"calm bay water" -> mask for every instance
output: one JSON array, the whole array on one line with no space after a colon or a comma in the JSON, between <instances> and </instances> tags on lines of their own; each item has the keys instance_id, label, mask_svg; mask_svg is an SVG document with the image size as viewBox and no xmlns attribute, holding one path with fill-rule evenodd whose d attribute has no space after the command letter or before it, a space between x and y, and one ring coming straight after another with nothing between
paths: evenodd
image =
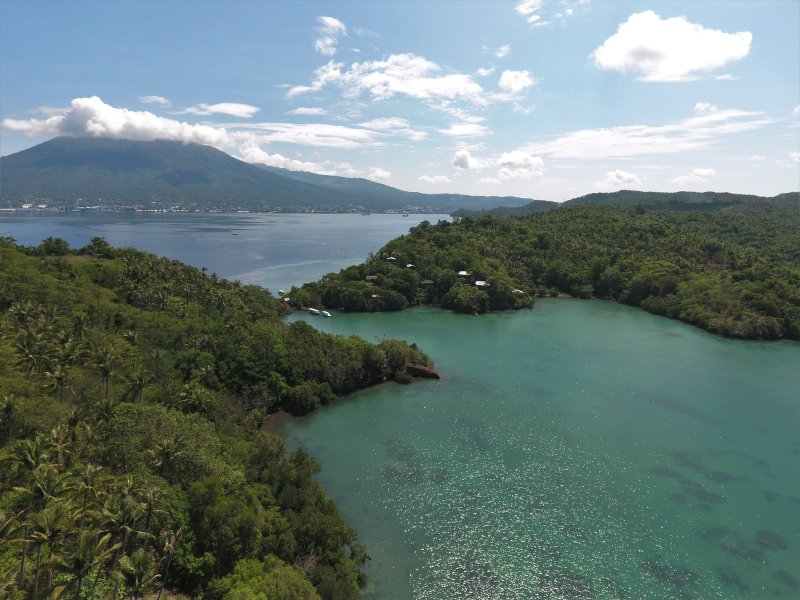
<instances>
[{"instance_id":1,"label":"calm bay water","mask_svg":"<svg viewBox=\"0 0 800 600\"><path fill-rule=\"evenodd\" d=\"M465 599L665 599L800 598L800 344L735 342L631 308L605 302L546 299L530 311L469 317L431 309L372 315L338 314L327 320L296 314L327 331L373 339L389 336L416 342L434 358L444 379L405 386L388 384L352 396L309 416L277 425L293 447L304 446L324 465L319 477L373 556L368 598L438 600Z\"/></svg>"},{"instance_id":2,"label":"calm bay water","mask_svg":"<svg viewBox=\"0 0 800 600\"><path fill-rule=\"evenodd\" d=\"M425 215L373 214L368 216L356 214L168 214L108 213L73 213L62 215L0 213L0 236L12 236L22 245L37 245L48 236L64 238L74 248L85 246L94 236L103 236L114 246L131 246L182 261L198 267L203 267L224 277L264 286L273 291L315 280L326 274L360 262L387 242L426 219L434 223L441 219L449 220L449 215Z\"/></svg>"}]
</instances>

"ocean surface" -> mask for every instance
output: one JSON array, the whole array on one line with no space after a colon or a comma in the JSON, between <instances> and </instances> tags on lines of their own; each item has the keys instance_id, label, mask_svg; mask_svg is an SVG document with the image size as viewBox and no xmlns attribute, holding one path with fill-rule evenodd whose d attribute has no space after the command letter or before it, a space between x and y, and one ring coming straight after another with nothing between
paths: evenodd
<instances>
[{"instance_id":1,"label":"ocean surface","mask_svg":"<svg viewBox=\"0 0 800 600\"><path fill-rule=\"evenodd\" d=\"M731 341L644 311L602 301L543 299L530 311L470 317L428 308L385 314L338 314L329 319L296 314L326 331L374 340L387 336L414 341L431 355L444 379L403 386L392 383L355 394L306 417L286 420L275 425L293 447L304 446L322 465L320 479L372 556L366 598L391 600L610 599L684 600L800 598L800 344Z\"/></svg>"},{"instance_id":2,"label":"ocean surface","mask_svg":"<svg viewBox=\"0 0 800 600\"><path fill-rule=\"evenodd\" d=\"M182 261L197 267L203 267L224 277L261 285L275 291L318 279L323 275L363 261L367 255L424 220L434 223L441 219L450 220L448 215L349 214L206 214L74 213L59 215L28 213L0 213L0 236L12 236L22 245L37 245L46 237L58 237L67 240L74 249L84 246L94 237L101 236L114 246L131 246Z\"/></svg>"}]
</instances>

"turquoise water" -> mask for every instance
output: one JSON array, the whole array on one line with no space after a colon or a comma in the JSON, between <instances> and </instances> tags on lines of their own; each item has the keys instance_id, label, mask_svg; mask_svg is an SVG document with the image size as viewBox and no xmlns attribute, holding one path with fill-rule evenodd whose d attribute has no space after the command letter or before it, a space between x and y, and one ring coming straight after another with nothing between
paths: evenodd
<instances>
[{"instance_id":1,"label":"turquoise water","mask_svg":"<svg viewBox=\"0 0 800 600\"><path fill-rule=\"evenodd\" d=\"M727 341L681 323L608 302L546 299L530 311L469 317L431 309L372 315L340 314L325 320L298 314L326 331L374 339L389 335L416 342L433 357L444 379L405 386L387 384L354 395L305 418L288 420L276 426L294 446L304 446L323 464L320 479L373 557L365 598L438 600L467 599L665 599L800 598L800 344Z\"/></svg>"},{"instance_id":2,"label":"turquoise water","mask_svg":"<svg viewBox=\"0 0 800 600\"><path fill-rule=\"evenodd\" d=\"M323 275L363 261L367 255L426 219L434 223L441 219L449 219L448 215L423 215L375 214L367 216L358 214L193 214L71 213L59 215L28 213L0 213L0 236L12 236L22 245L37 245L48 236L64 238L75 248L85 246L94 236L103 236L114 246L131 246L182 261L197 267L203 267L224 277L261 285L273 291L316 280Z\"/></svg>"}]
</instances>

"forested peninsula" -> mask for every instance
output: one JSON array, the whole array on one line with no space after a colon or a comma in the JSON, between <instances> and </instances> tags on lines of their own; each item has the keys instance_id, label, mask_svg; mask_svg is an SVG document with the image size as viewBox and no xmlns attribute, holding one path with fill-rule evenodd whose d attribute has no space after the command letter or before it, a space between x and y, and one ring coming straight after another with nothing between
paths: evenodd
<instances>
[{"instance_id":1,"label":"forested peninsula","mask_svg":"<svg viewBox=\"0 0 800 600\"><path fill-rule=\"evenodd\" d=\"M347 599L357 597L368 555L313 476L320 466L304 451L288 452L282 440L261 430L267 414L281 408L301 414L348 392L391 379L408 381L407 363L432 366L426 355L402 342L386 340L378 344L323 334L301 321L288 325L278 320L288 309L264 289L226 280L180 263L131 249L114 249L99 237L75 252L62 240L49 238L36 248L24 248L5 237L0 240L0 596L7 599L161 597L165 591L205 598Z\"/></svg>"},{"instance_id":2,"label":"forested peninsula","mask_svg":"<svg viewBox=\"0 0 800 600\"><path fill-rule=\"evenodd\" d=\"M661 210L643 206L595 205L566 206L538 214L497 218L490 215L457 218L457 222L423 223L389 243L363 263L291 291L291 301L298 306L323 306L353 311L399 310L417 304L432 304L471 314L533 306L535 296L570 295L579 298L599 298L613 300L690 323L724 336L751 339L800 339L800 195L795 193L772 199L736 203L716 210Z\"/></svg>"}]
</instances>

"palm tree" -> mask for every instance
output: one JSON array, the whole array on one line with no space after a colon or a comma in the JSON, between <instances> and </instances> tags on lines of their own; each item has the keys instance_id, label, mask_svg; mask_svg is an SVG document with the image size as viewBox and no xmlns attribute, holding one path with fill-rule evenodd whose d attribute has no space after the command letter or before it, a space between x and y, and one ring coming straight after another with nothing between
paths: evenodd
<instances>
[{"instance_id":1,"label":"palm tree","mask_svg":"<svg viewBox=\"0 0 800 600\"><path fill-rule=\"evenodd\" d=\"M40 307L29 300L20 302L16 302L9 308L9 312L16 320L21 325L25 325L33 321L39 313Z\"/></svg>"},{"instance_id":2,"label":"palm tree","mask_svg":"<svg viewBox=\"0 0 800 600\"><path fill-rule=\"evenodd\" d=\"M145 549L148 541L151 537L151 521L154 512L161 512L156 508L156 504L161 492L160 488L154 486L146 487L145 494L146 513L144 527L145 536L143 538L143 543L142 548Z\"/></svg>"},{"instance_id":3,"label":"palm tree","mask_svg":"<svg viewBox=\"0 0 800 600\"><path fill-rule=\"evenodd\" d=\"M51 430L51 437L53 448L57 462L58 467L62 469L67 466L70 461L71 450L70 447L72 442L66 429L62 424Z\"/></svg>"},{"instance_id":4,"label":"palm tree","mask_svg":"<svg viewBox=\"0 0 800 600\"><path fill-rule=\"evenodd\" d=\"M142 364L137 364L131 373L128 377L129 386L125 394L128 397L134 397L137 404L141 402L144 389L152 382L152 378L148 370Z\"/></svg>"},{"instance_id":5,"label":"palm tree","mask_svg":"<svg viewBox=\"0 0 800 600\"><path fill-rule=\"evenodd\" d=\"M106 503L101 512L101 530L111 535L112 541L118 539L120 543L120 549L114 558L114 563L126 550L129 536L141 536L146 533L139 528L139 523L144 512L145 505L139 502L134 497L129 497L118 498L116 503Z\"/></svg>"},{"instance_id":6,"label":"palm tree","mask_svg":"<svg viewBox=\"0 0 800 600\"><path fill-rule=\"evenodd\" d=\"M207 388L197 381L191 381L184 385L183 389L178 396L180 402L186 411L206 412L212 399L211 394Z\"/></svg>"},{"instance_id":7,"label":"palm tree","mask_svg":"<svg viewBox=\"0 0 800 600\"><path fill-rule=\"evenodd\" d=\"M167 477L176 459L182 458L186 453L182 448L182 439L177 439L171 438L165 438L158 442L155 447L147 452L151 459L151 463L160 477Z\"/></svg>"},{"instance_id":8,"label":"palm tree","mask_svg":"<svg viewBox=\"0 0 800 600\"><path fill-rule=\"evenodd\" d=\"M56 546L61 544L63 538L72 525L73 519L72 508L65 502L58 501L49 505L39 512L31 517L32 531L29 538L38 546L37 558L35 570L34 598L38 597L40 564L43 545L48 548L48 564L47 577L45 581L45 589L49 590L51 584L56 555Z\"/></svg>"},{"instance_id":9,"label":"palm tree","mask_svg":"<svg viewBox=\"0 0 800 600\"><path fill-rule=\"evenodd\" d=\"M43 485L39 478L44 479L39 470L47 466L51 444L39 436L36 440L22 440L14 444L10 451L0 461L0 471L3 475L3 487L24 483L24 487L14 487L14 490L20 492L19 500L23 509L22 513L33 512L39 509L44 503L47 497L46 488L53 487ZM22 587L24 582L28 543L24 543L17 579L18 586ZM29 532L29 524L27 520L23 539L27 539Z\"/></svg>"},{"instance_id":10,"label":"palm tree","mask_svg":"<svg viewBox=\"0 0 800 600\"><path fill-rule=\"evenodd\" d=\"M113 349L109 346L104 346L100 347L96 347L92 359L92 364L99 372L103 379L105 390L105 399L108 399L109 380L117 363L117 357Z\"/></svg>"},{"instance_id":11,"label":"palm tree","mask_svg":"<svg viewBox=\"0 0 800 600\"><path fill-rule=\"evenodd\" d=\"M100 498L103 493L104 487L108 483L108 479L103 472L102 467L92 464L86 464L76 477L75 494L72 499L80 498L81 503L80 516L80 527L83 528L84 522L87 515L90 503Z\"/></svg>"},{"instance_id":12,"label":"palm tree","mask_svg":"<svg viewBox=\"0 0 800 600\"><path fill-rule=\"evenodd\" d=\"M101 429L105 426L108 426L112 421L116 404L110 400L106 399L98 402L94 407L94 421L96 426Z\"/></svg>"},{"instance_id":13,"label":"palm tree","mask_svg":"<svg viewBox=\"0 0 800 600\"><path fill-rule=\"evenodd\" d=\"M59 400L63 403L63 394L66 381L68 375L68 371L65 365L58 363L49 370L44 373L46 377L52 380L53 387L53 391L58 390L59 392Z\"/></svg>"},{"instance_id":14,"label":"palm tree","mask_svg":"<svg viewBox=\"0 0 800 600\"><path fill-rule=\"evenodd\" d=\"M163 554L162 555L166 557L166 562L163 576L161 579L161 585L156 600L160 600L167 579L172 558L178 547L183 527L181 526L175 531L168 534L164 542L162 549Z\"/></svg>"},{"instance_id":15,"label":"palm tree","mask_svg":"<svg viewBox=\"0 0 800 600\"><path fill-rule=\"evenodd\" d=\"M2 402L0 405L0 416L1 416L4 429L4 442L6 443L10 442L12 438L13 424L16 417L16 403L13 393L11 396L3 396Z\"/></svg>"},{"instance_id":16,"label":"palm tree","mask_svg":"<svg viewBox=\"0 0 800 600\"><path fill-rule=\"evenodd\" d=\"M144 509L144 505L136 501L132 494L127 496L122 489L123 494L118 494L107 501L100 514L100 532L109 536L110 542L114 544L116 550L112 553L112 557L107 570L109 576L114 577L118 561L125 552L129 536L144 535L144 532L137 528ZM99 579L100 573L99 570L92 585L93 591ZM113 597L116 597L117 582L115 586Z\"/></svg>"},{"instance_id":17,"label":"palm tree","mask_svg":"<svg viewBox=\"0 0 800 600\"><path fill-rule=\"evenodd\" d=\"M62 365L69 366L73 366L84 359L85 349L83 344L79 339L68 337L61 345L61 349L59 353L59 360Z\"/></svg>"},{"instance_id":18,"label":"palm tree","mask_svg":"<svg viewBox=\"0 0 800 600\"><path fill-rule=\"evenodd\" d=\"M123 556L120 562L131 600L138 600L151 584L155 582L159 577L155 570L155 560L152 554L143 549L139 548L130 555Z\"/></svg>"},{"instance_id":19,"label":"palm tree","mask_svg":"<svg viewBox=\"0 0 800 600\"><path fill-rule=\"evenodd\" d=\"M1 483L8 484L18 483L27 479L35 469L41 465L47 464L52 450L52 443L46 438L39 436L33 440L18 440L0 460L0 473L5 474Z\"/></svg>"},{"instance_id":20,"label":"palm tree","mask_svg":"<svg viewBox=\"0 0 800 600\"><path fill-rule=\"evenodd\" d=\"M85 430L88 426L84 421L84 413L79 409L73 409L67 417L67 429L69 433L71 442L74 443L78 440L78 432L81 428Z\"/></svg>"},{"instance_id":21,"label":"palm tree","mask_svg":"<svg viewBox=\"0 0 800 600\"><path fill-rule=\"evenodd\" d=\"M3 541L17 534L23 527L19 524L23 521L24 509L13 514L9 515L0 510L0 543L6 543ZM16 567L4 573L0 574L0 597L6 597L2 596L15 584L19 584L19 575L15 576ZM15 541L11 539L8 543L12 543Z\"/></svg>"},{"instance_id":22,"label":"palm tree","mask_svg":"<svg viewBox=\"0 0 800 600\"><path fill-rule=\"evenodd\" d=\"M46 355L43 351L43 336L32 331L28 330L20 333L15 340L14 347L19 355L16 364L19 368L24 368L27 372L28 377L30 378L35 368L40 374Z\"/></svg>"},{"instance_id":23,"label":"palm tree","mask_svg":"<svg viewBox=\"0 0 800 600\"><path fill-rule=\"evenodd\" d=\"M151 350L150 354L153 360L153 363L155 367L155 379L159 379L160 375L160 365L162 354L161 356L161 351L157 348Z\"/></svg>"},{"instance_id":24,"label":"palm tree","mask_svg":"<svg viewBox=\"0 0 800 600\"><path fill-rule=\"evenodd\" d=\"M78 339L82 340L89 326L90 320L88 314L82 312L75 315L73 319L73 332Z\"/></svg>"},{"instance_id":25,"label":"palm tree","mask_svg":"<svg viewBox=\"0 0 800 600\"><path fill-rule=\"evenodd\" d=\"M82 530L75 539L73 544L64 557L55 563L56 569L72 576L71 580L64 585L57 587L54 591L55 598L60 598L69 592L75 591L74 600L80 600L83 583L90 572L105 561L118 549L118 545L110 546L110 534L100 535L97 531Z\"/></svg>"}]
</instances>

